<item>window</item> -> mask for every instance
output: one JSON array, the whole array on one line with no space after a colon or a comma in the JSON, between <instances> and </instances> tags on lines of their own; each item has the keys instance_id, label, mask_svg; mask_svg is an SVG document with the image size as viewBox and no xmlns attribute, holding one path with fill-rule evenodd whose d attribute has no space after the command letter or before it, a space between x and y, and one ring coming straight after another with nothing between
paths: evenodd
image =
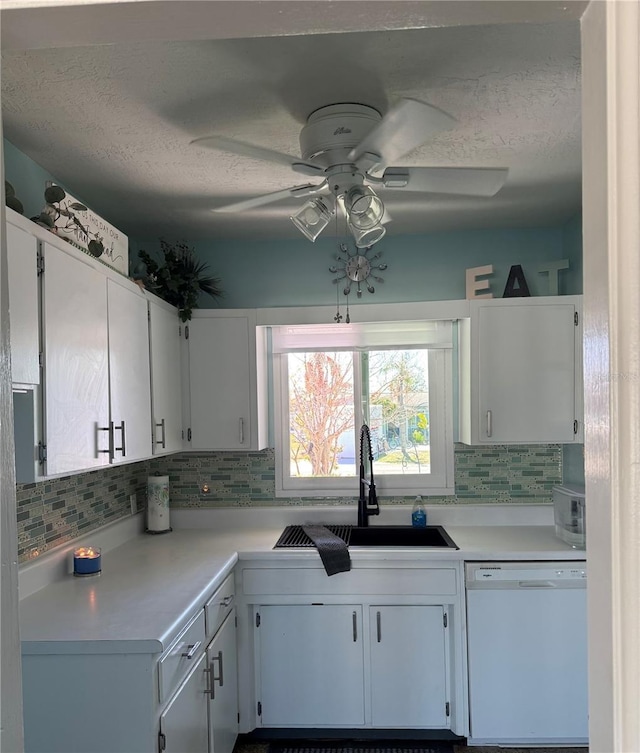
<instances>
[{"instance_id":1,"label":"window","mask_svg":"<svg viewBox=\"0 0 640 753\"><path fill-rule=\"evenodd\" d=\"M372 439L373 467L378 493L382 495L445 494L453 492L452 389L452 327L450 322L404 322L382 325L361 325L280 327L273 330L276 456L277 496L353 496L358 494L359 438L362 423L368 423Z\"/></svg>"}]
</instances>

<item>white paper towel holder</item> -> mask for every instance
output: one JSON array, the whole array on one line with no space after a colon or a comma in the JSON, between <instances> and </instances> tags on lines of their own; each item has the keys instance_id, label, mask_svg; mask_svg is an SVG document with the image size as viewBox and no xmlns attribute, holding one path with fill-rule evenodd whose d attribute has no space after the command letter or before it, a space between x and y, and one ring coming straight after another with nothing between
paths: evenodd
<instances>
[{"instance_id":1,"label":"white paper towel holder","mask_svg":"<svg viewBox=\"0 0 640 753\"><path fill-rule=\"evenodd\" d=\"M156 474L148 478L147 491L147 525L145 528L145 533L156 535L168 533L173 530L169 524L169 477L156 472ZM160 482L162 480L167 480L162 486L158 486L152 489L151 480Z\"/></svg>"}]
</instances>

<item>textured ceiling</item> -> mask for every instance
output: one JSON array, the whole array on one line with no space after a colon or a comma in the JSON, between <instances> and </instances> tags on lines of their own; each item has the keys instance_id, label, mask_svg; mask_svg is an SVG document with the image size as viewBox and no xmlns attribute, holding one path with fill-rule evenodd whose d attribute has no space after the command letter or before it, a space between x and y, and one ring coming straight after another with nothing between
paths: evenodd
<instances>
[{"instance_id":1,"label":"textured ceiling","mask_svg":"<svg viewBox=\"0 0 640 753\"><path fill-rule=\"evenodd\" d=\"M393 218L388 233L419 233L446 229L546 225L562 221L579 211L581 167L580 122L580 23L574 19L549 23L510 23L218 39L157 39L57 47L5 44L2 59L2 102L5 136L114 225L133 237L238 238L300 237L287 217L301 202L283 201L240 214L211 213L210 208L307 181L286 167L189 146L190 140L213 132L299 156L298 136L309 112L334 102L358 102L384 111L400 97L413 97L440 107L457 118L457 125L404 157L398 164L438 166L504 166L511 170L506 185L495 197L478 199L386 191L383 198Z\"/></svg>"}]
</instances>

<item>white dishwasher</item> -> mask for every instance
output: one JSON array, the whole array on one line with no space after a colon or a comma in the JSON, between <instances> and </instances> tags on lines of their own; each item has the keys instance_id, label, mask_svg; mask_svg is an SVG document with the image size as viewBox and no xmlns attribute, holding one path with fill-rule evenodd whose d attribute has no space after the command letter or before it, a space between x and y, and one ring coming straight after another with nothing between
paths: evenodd
<instances>
[{"instance_id":1,"label":"white dishwasher","mask_svg":"<svg viewBox=\"0 0 640 753\"><path fill-rule=\"evenodd\" d=\"M514 562L468 563L465 568L467 604L470 740L474 744L491 743L586 744L588 737L586 572L586 562Z\"/></svg>"}]
</instances>

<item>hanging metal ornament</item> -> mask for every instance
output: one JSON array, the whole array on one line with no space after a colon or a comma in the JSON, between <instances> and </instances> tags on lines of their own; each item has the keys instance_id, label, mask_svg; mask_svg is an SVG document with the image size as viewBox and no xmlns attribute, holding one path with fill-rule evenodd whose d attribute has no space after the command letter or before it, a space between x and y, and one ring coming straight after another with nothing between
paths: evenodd
<instances>
[{"instance_id":1,"label":"hanging metal ornament","mask_svg":"<svg viewBox=\"0 0 640 753\"><path fill-rule=\"evenodd\" d=\"M346 243L342 242L339 245L339 252L335 257L337 264L329 267L329 271L336 276L332 281L340 288L344 280L343 294L347 297L347 324L349 320L349 296L354 288L358 298L362 297L364 287L371 294L375 293L373 282L382 284L385 280L374 272L381 272L387 269L387 263L375 263L383 256L380 250L371 256L371 246L364 249L354 248L352 252ZM339 294L338 297L338 310L335 319L339 323L342 319L339 309Z\"/></svg>"}]
</instances>

